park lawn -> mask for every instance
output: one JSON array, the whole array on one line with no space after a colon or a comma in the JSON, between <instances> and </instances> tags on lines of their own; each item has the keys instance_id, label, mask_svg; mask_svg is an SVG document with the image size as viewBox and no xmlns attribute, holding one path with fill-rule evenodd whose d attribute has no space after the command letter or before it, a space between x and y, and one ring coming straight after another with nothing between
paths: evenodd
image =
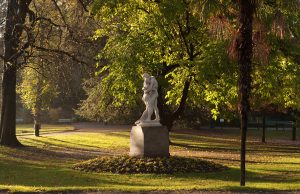
<instances>
[{"instance_id":1,"label":"park lawn","mask_svg":"<svg viewBox=\"0 0 300 194\"><path fill-rule=\"evenodd\" d=\"M0 147L0 189L15 191L25 191L29 192L46 191L81 190L110 190L131 191L164 190L191 190L195 189L204 190L238 190L265 191L300 190L300 152L299 145L289 141L279 142L274 141L264 144L260 143L256 132L250 131L248 140L247 165L247 187L239 187L239 131L215 130L182 130L171 133L172 146L170 148L171 155L194 157L198 157L228 166L228 170L221 172L199 174L195 173L164 175L146 174L122 175L107 173L89 173L72 170L71 166L80 161L102 155L118 155L127 154L129 150L129 130L114 132L108 131L99 133L91 132L79 132L46 134L41 137L27 136L19 136L19 140L28 147L20 148L14 148Z\"/></svg>"},{"instance_id":2,"label":"park lawn","mask_svg":"<svg viewBox=\"0 0 300 194\"><path fill-rule=\"evenodd\" d=\"M40 132L41 136L43 134L53 133L69 131L74 130L74 127L70 125L64 124L42 124L41 127ZM34 131L33 124L17 124L16 132L18 136L27 135L34 135Z\"/></svg>"}]
</instances>

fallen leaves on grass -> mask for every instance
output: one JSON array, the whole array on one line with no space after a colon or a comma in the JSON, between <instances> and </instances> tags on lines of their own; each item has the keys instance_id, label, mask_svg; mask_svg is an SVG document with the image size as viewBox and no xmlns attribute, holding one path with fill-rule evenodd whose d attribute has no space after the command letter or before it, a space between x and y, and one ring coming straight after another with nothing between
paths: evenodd
<instances>
[{"instance_id":1,"label":"fallen leaves on grass","mask_svg":"<svg viewBox=\"0 0 300 194\"><path fill-rule=\"evenodd\" d=\"M226 169L226 167L209 161L203 160L197 158L179 157L174 156L167 158L155 158L141 157L143 158L124 156L116 156L112 157L105 156L81 162L74 165L73 168L74 169L87 172L108 172L122 174L138 174L145 173L166 174L179 173L194 172L198 173L213 172L220 171Z\"/></svg>"}]
</instances>

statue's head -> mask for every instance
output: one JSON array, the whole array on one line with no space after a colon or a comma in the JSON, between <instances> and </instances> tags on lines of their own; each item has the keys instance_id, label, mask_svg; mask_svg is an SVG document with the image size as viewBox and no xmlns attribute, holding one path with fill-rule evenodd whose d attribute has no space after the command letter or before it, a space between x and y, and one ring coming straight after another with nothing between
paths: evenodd
<instances>
[{"instance_id":1,"label":"statue's head","mask_svg":"<svg viewBox=\"0 0 300 194\"><path fill-rule=\"evenodd\" d=\"M143 76L143 78L149 78L151 76L147 73L144 73Z\"/></svg>"}]
</instances>

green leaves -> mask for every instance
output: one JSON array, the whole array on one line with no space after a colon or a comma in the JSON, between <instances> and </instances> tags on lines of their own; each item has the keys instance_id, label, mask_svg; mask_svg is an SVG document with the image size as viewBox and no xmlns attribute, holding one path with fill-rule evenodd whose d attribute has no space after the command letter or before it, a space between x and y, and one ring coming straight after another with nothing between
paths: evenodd
<instances>
[{"instance_id":1,"label":"green leaves","mask_svg":"<svg viewBox=\"0 0 300 194\"><path fill-rule=\"evenodd\" d=\"M95 112L102 117L114 111L118 112L122 109L132 110L141 103L140 97L142 96L141 86L142 80L140 74L148 72L156 77L162 89L161 94L166 105L167 109L176 110L181 101L184 84L186 80L191 79L187 102L187 106L209 110L215 119L219 115L231 117L237 110L237 85L238 73L237 64L228 58L228 46L236 28L237 10L236 4L228 0L201 1L165 0L160 1L124 0L96 0L91 10L102 23L96 32L94 38L109 37L105 46L98 56L100 60L104 59L107 63L98 65L95 79L97 83L87 89L89 97L82 105L92 103L96 104L98 108ZM256 15L254 39L255 63L264 63L255 65L253 76L253 86L252 103L253 107L264 106L265 103L275 103L287 107L299 107L299 58L300 54L299 39L299 13L282 2L261 1ZM286 22L280 27L289 26L289 35L284 38L278 37L273 29L277 18L277 22L283 18ZM276 16L277 12L282 14ZM89 100L90 96L94 100Z\"/></svg>"},{"instance_id":2,"label":"green leaves","mask_svg":"<svg viewBox=\"0 0 300 194\"><path fill-rule=\"evenodd\" d=\"M43 75L39 68L30 66L31 67L24 68L22 71L21 76L22 74L22 79L20 83L17 87L17 91L20 95L22 101L26 108L30 110L35 117L37 113L39 115L41 110L47 110L49 107L52 101L58 94L57 88L55 84L54 84Z\"/></svg>"},{"instance_id":3,"label":"green leaves","mask_svg":"<svg viewBox=\"0 0 300 194\"><path fill-rule=\"evenodd\" d=\"M119 107L129 108L137 105L141 102L140 98L142 95L141 86L142 80L140 76L145 72L148 72L157 78L162 89L162 94L169 108L174 110L181 103L183 88L186 80L192 80L188 103L193 106L201 106L207 103L205 97L205 90L212 87L205 86L211 84L218 79L217 73L224 72L222 66L228 62L226 52L224 49L225 42L221 41L217 42L210 39L205 21L199 18L199 14L195 10L197 6L201 6L198 2L177 0L174 1L166 0L158 2L150 1L129 0L131 1L112 1L113 6L106 1L96 1L93 9L103 24L96 32L94 38L99 38L103 36L109 37L104 49L99 54L99 59L104 59L109 62L102 66L96 75L100 77L100 82L92 87L99 88L94 90L91 87L89 96L99 96L97 104L99 114L105 115L108 106L115 110ZM226 71L231 71L234 67L229 65L225 67ZM82 107L87 103L91 102L88 99L82 103ZM91 94L95 92L99 95ZM106 102L110 102L109 106Z\"/></svg>"}]
</instances>

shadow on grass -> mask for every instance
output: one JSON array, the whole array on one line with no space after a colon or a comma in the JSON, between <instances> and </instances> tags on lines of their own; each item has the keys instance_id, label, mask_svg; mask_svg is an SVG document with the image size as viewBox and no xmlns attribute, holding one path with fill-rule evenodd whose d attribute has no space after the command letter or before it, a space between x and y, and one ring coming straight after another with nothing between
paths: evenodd
<instances>
[{"instance_id":1,"label":"shadow on grass","mask_svg":"<svg viewBox=\"0 0 300 194\"><path fill-rule=\"evenodd\" d=\"M182 185L194 183L195 184L198 182L194 180L214 181L216 185L222 182L222 184L216 189L227 190L247 190L247 187L231 186L239 182L240 169L234 168L230 168L221 172L207 173L190 173L166 175L156 175L152 174L144 175L119 175L107 173L89 173L81 172L61 167L51 167L42 165L26 164L18 162L6 161L0 161L0 185L10 185L15 186L19 185L33 187L51 187L55 188L60 187L64 187L68 188L77 187L93 188L98 187L99 189L108 188L114 188L122 186L131 187L149 188L150 185L154 189L160 187L162 182L166 182L168 187L172 188L172 181L181 182ZM286 177L264 173L248 172L246 173L247 184L258 183L274 184L279 183L297 183L300 181L300 177ZM260 188L255 188L249 187L249 190L262 190L269 191L268 189ZM170 182L170 177L173 180Z\"/></svg>"},{"instance_id":2,"label":"shadow on grass","mask_svg":"<svg viewBox=\"0 0 300 194\"><path fill-rule=\"evenodd\" d=\"M74 187L78 186L83 187L107 187L111 185L129 185L126 179L115 179L115 175L111 174L105 174L105 176L101 176L100 174L96 176L92 173L82 173L70 169L53 167L45 167L38 165L33 165L23 164L11 162L6 162L0 161L0 185L11 185L18 186L16 185L35 187ZM137 186L146 186L148 185L136 182L131 182L130 185Z\"/></svg>"},{"instance_id":3,"label":"shadow on grass","mask_svg":"<svg viewBox=\"0 0 300 194\"><path fill-rule=\"evenodd\" d=\"M195 150L200 151L219 151L230 152L235 151L233 152L237 152L240 150L237 148L232 148L216 147L210 147L198 145L192 145L180 143L173 142L169 145L171 145L183 148Z\"/></svg>"},{"instance_id":4,"label":"shadow on grass","mask_svg":"<svg viewBox=\"0 0 300 194\"><path fill-rule=\"evenodd\" d=\"M203 135L187 134L177 133L173 133L170 135L171 139L178 140L194 142L205 142L221 144L234 145L239 145L239 140L237 135L237 138L233 138L232 136L224 136L226 137L220 136L211 136Z\"/></svg>"},{"instance_id":5,"label":"shadow on grass","mask_svg":"<svg viewBox=\"0 0 300 194\"><path fill-rule=\"evenodd\" d=\"M240 178L240 170L236 168L227 168L229 169L220 172L214 173L200 173L202 174L197 173L181 174L175 174L171 175L175 178L187 179L186 180L195 178L207 180L209 179L211 180L222 181L239 182ZM285 182L288 183L299 182L300 180L300 176L296 177L284 176L277 174L272 174L253 172L247 171L246 174L246 179L248 183L281 183Z\"/></svg>"},{"instance_id":6,"label":"shadow on grass","mask_svg":"<svg viewBox=\"0 0 300 194\"><path fill-rule=\"evenodd\" d=\"M253 146L248 149L248 151L256 152L255 151L259 152L266 151L264 152L278 153L282 153L295 154L299 154L300 152L299 148L292 146L283 145L277 146L259 145L259 147L258 145L256 149L254 146Z\"/></svg>"},{"instance_id":7,"label":"shadow on grass","mask_svg":"<svg viewBox=\"0 0 300 194\"><path fill-rule=\"evenodd\" d=\"M129 133L125 134L113 132L109 132L111 133L107 133L103 135L110 136L117 137L128 138L126 139L130 138L130 134Z\"/></svg>"},{"instance_id":8,"label":"shadow on grass","mask_svg":"<svg viewBox=\"0 0 300 194\"><path fill-rule=\"evenodd\" d=\"M240 187L242 186L224 186L223 189L227 191L241 191L237 193L244 194L246 194L245 192L247 192L247 194L252 194L260 193L265 194L298 194L299 192L299 190L294 190L296 191L290 190L276 190L272 188L254 187L249 187L247 182L246 181L246 186Z\"/></svg>"},{"instance_id":9,"label":"shadow on grass","mask_svg":"<svg viewBox=\"0 0 300 194\"><path fill-rule=\"evenodd\" d=\"M266 152L275 153L294 154L298 154L300 153L300 149L298 147L285 145L280 145L276 146L272 145L259 144L255 143L257 144L248 144L249 146L250 147L246 150L249 152ZM187 149L191 149L197 151L212 151L231 152L239 152L239 147L237 147L234 143L235 147L223 147L227 140L223 140L223 144L222 148L220 145L214 145L214 147L209 147L205 145L193 145L186 143L177 143L173 141L170 145L171 145ZM221 143L222 142L220 139L219 143Z\"/></svg>"},{"instance_id":10,"label":"shadow on grass","mask_svg":"<svg viewBox=\"0 0 300 194\"><path fill-rule=\"evenodd\" d=\"M81 160L90 159L97 156L102 155L109 155L109 153L104 152L100 150L95 151L87 150L86 151L75 149L60 148L54 149L40 148L32 146L25 146L16 149L14 148L8 148L1 150L1 152L4 156L13 158L12 160L16 161L19 159L24 160L22 161L27 160L26 163L31 162L29 161L38 162L46 162L46 166L47 165L51 165L51 162L58 163L56 162L62 163L63 161L72 160ZM47 164L48 160L49 164Z\"/></svg>"},{"instance_id":11,"label":"shadow on grass","mask_svg":"<svg viewBox=\"0 0 300 194\"><path fill-rule=\"evenodd\" d=\"M274 164L279 165L277 164L284 165L300 165L300 162L279 162L263 161L257 161L247 160L246 163L255 164ZM239 162L241 161L237 159L227 158L221 158L201 156L202 159L214 160L219 161L226 161L228 163L235 162ZM289 172L288 170L287 172Z\"/></svg>"},{"instance_id":12,"label":"shadow on grass","mask_svg":"<svg viewBox=\"0 0 300 194\"><path fill-rule=\"evenodd\" d=\"M57 139L48 137L44 137L47 139L53 141L53 142L52 142L47 141L39 138L32 138L30 139L32 142L41 143L48 146L52 146L60 148L65 148L69 150L86 151L92 151L87 148L93 148L95 150L101 149L101 147L87 145L85 144L76 143L62 140ZM60 144L53 143L54 142L64 143L62 144L64 145ZM76 147L72 147L72 145L75 146L73 145L78 146ZM81 147L77 147L79 146L81 146Z\"/></svg>"},{"instance_id":13,"label":"shadow on grass","mask_svg":"<svg viewBox=\"0 0 300 194\"><path fill-rule=\"evenodd\" d=\"M75 132L79 129L74 129L70 130L57 130L45 131L41 130L40 133L41 137L43 135L58 134L62 134L68 132L73 133L71 132ZM31 136L34 135L34 132L28 132L24 133L17 133L17 137Z\"/></svg>"}]
</instances>

